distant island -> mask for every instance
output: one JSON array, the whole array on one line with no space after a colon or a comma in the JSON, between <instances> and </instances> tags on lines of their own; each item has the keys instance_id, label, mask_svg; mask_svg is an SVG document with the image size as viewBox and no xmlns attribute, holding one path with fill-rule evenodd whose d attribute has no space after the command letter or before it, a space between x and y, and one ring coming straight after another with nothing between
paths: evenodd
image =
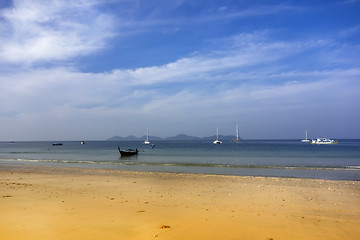
<instances>
[{"instance_id":1,"label":"distant island","mask_svg":"<svg viewBox=\"0 0 360 240\"><path fill-rule=\"evenodd\" d=\"M155 136L149 136L149 139L155 141L173 140L182 141L191 141L212 140L216 139L216 135L205 137L200 138L200 137L191 136L184 134L179 134L175 136L163 138ZM116 136L106 139L109 141L142 141L146 139L146 136L138 137L131 135L126 137ZM230 141L236 138L236 136L232 135L229 136L219 135L219 139L224 140L228 140Z\"/></svg>"}]
</instances>

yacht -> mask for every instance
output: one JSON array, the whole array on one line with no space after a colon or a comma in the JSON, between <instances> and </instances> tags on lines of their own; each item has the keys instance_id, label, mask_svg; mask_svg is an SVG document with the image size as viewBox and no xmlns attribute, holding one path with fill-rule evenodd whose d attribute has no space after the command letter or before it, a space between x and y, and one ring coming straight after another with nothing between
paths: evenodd
<instances>
[{"instance_id":1,"label":"yacht","mask_svg":"<svg viewBox=\"0 0 360 240\"><path fill-rule=\"evenodd\" d=\"M325 138L317 138L316 140L314 139L309 143L314 144L336 144L339 142L331 139Z\"/></svg>"},{"instance_id":2,"label":"yacht","mask_svg":"<svg viewBox=\"0 0 360 240\"><path fill-rule=\"evenodd\" d=\"M147 129L146 140L142 143L146 144L150 144L149 138L148 135L148 127Z\"/></svg>"},{"instance_id":3,"label":"yacht","mask_svg":"<svg viewBox=\"0 0 360 240\"><path fill-rule=\"evenodd\" d=\"M213 141L213 144L222 144L222 140L221 142L218 138L218 127L217 129L217 137L215 141Z\"/></svg>"},{"instance_id":4,"label":"yacht","mask_svg":"<svg viewBox=\"0 0 360 240\"><path fill-rule=\"evenodd\" d=\"M309 140L307 134L307 130L305 131L306 137L306 139L302 139L301 142L308 143L311 141Z\"/></svg>"},{"instance_id":5,"label":"yacht","mask_svg":"<svg viewBox=\"0 0 360 240\"><path fill-rule=\"evenodd\" d=\"M231 140L234 142L239 142L240 141L239 136L238 125L236 125L236 139Z\"/></svg>"}]
</instances>

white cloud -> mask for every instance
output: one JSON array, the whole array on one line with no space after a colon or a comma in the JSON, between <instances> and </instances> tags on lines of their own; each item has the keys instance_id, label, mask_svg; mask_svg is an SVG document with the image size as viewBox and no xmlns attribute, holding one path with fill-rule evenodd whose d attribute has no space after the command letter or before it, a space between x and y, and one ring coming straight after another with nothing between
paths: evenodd
<instances>
[{"instance_id":1,"label":"white cloud","mask_svg":"<svg viewBox=\"0 0 360 240\"><path fill-rule=\"evenodd\" d=\"M339 36L343 38L346 38L351 37L357 34L359 34L360 30L360 25L355 25L355 26L341 30L339 33Z\"/></svg>"},{"instance_id":2,"label":"white cloud","mask_svg":"<svg viewBox=\"0 0 360 240\"><path fill-rule=\"evenodd\" d=\"M3 9L0 13L3 20L0 24L0 28L5 30L0 37L0 61L5 62L25 64L31 64L37 61L63 60L81 55L86 55L104 47L105 41L112 36L111 30L113 22L111 16L96 11L97 1L69 0L57 1L59 0L45 0L41 1L35 0L15 0L12 8Z\"/></svg>"},{"instance_id":3,"label":"white cloud","mask_svg":"<svg viewBox=\"0 0 360 240\"><path fill-rule=\"evenodd\" d=\"M218 3L210 3L207 1L166 1L168 0L156 3L156 6L146 3L144 4L139 1L128 1L126 11L122 11L118 16L121 23L122 30L126 33L131 34L141 33L169 27L177 29L181 26L181 28L195 25L212 24L218 24L219 22L237 19L245 19L254 17L271 15L276 14L280 14L284 12L295 12L304 11L305 9L296 5L284 4L275 4L252 6L245 4L240 9L237 3L226 6L212 6ZM186 9L189 7L194 9L200 6L204 9L196 14L195 14L190 11L184 16L179 15L179 11L183 11L184 5ZM173 32L168 30L161 30L161 32L166 33ZM142 15L131 14L135 12L140 13Z\"/></svg>"},{"instance_id":4,"label":"white cloud","mask_svg":"<svg viewBox=\"0 0 360 240\"><path fill-rule=\"evenodd\" d=\"M359 1L357 0L343 0L338 3L343 4L350 4L348 5L352 4L355 4Z\"/></svg>"},{"instance_id":5,"label":"white cloud","mask_svg":"<svg viewBox=\"0 0 360 240\"><path fill-rule=\"evenodd\" d=\"M259 67L263 69L266 64L273 63L290 56L325 44L317 42L295 42L291 43L266 41L266 33L262 32L257 32L250 34L241 34L229 39L224 39L220 40L222 46L225 45L226 47L215 49L209 53L205 54L198 54L169 63L165 65L123 70L118 68L112 72L112 78L120 81L124 81L123 84L129 86L139 86L170 83L177 82L208 81L217 81L220 79L213 77L219 75L225 77L225 81L232 78L234 80L245 79L249 80L260 73L255 72L243 71L242 69L250 67ZM236 77L228 75L230 73L238 73Z\"/></svg>"},{"instance_id":6,"label":"white cloud","mask_svg":"<svg viewBox=\"0 0 360 240\"><path fill-rule=\"evenodd\" d=\"M292 95L301 95L308 89L313 89L313 93L320 90L320 86L327 86L329 80L337 82L341 79L352 79L360 74L359 68L300 71L295 69L284 70L285 62L278 62L283 59L309 49L333 43L328 41L290 42L277 42L267 40L268 30L254 33L242 34L222 40L221 48L207 54L198 54L163 65L136 69L116 69L112 72L96 73L82 73L75 69L61 68L56 68L32 70L20 70L15 73L3 74L0 78L0 87L2 91L0 98L0 115L14 114L25 112L49 111L54 108L66 106L75 109L113 109L133 106L143 113L150 112L150 109L168 109L170 105L174 109L192 109L195 113L200 105L204 113L207 106L217 106L221 110L221 104L231 104L226 100L231 98L233 102L247 102L250 106L252 101L258 101L272 99L290 99ZM229 89L237 89L240 94L231 94ZM206 97L217 95L211 101ZM229 46L223 49L222 45Z\"/></svg>"}]
</instances>

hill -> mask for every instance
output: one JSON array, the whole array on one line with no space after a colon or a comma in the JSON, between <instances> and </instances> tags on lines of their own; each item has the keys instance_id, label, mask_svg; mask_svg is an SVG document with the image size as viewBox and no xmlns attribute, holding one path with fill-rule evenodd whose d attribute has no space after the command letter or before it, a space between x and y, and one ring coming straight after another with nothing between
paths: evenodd
<instances>
[{"instance_id":1,"label":"hill","mask_svg":"<svg viewBox=\"0 0 360 240\"><path fill-rule=\"evenodd\" d=\"M155 136L149 136L149 139L154 141L161 140L172 140L185 141L208 140L210 141L216 139L216 135L205 137L200 138L200 137L191 136L184 134L179 134L175 136L163 138ZM144 141L146 138L146 136L138 137L131 135L126 137L116 136L106 139L109 141ZM219 135L219 139L222 140L230 140L228 141L235 139L235 136L232 135L228 136Z\"/></svg>"}]
</instances>

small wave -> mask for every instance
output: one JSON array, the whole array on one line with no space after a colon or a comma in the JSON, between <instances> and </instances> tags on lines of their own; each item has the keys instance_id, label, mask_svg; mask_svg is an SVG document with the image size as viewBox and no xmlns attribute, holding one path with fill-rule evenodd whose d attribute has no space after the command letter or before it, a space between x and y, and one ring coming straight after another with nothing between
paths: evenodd
<instances>
[{"instance_id":1,"label":"small wave","mask_svg":"<svg viewBox=\"0 0 360 240\"><path fill-rule=\"evenodd\" d=\"M360 166L280 166L272 165L268 166L264 165L237 165L233 164L199 163L177 162L172 163L166 162L149 162L127 161L101 161L81 160L77 160L39 159L27 159L19 158L17 159L0 159L0 161L7 162L17 162L40 163L46 163L69 164L78 164L101 165L120 165L143 166L151 166L168 167L199 168L228 168L251 169L262 169L297 170L316 170L320 171L324 170L329 171L345 171L343 170L352 171L360 171Z\"/></svg>"},{"instance_id":2,"label":"small wave","mask_svg":"<svg viewBox=\"0 0 360 240\"><path fill-rule=\"evenodd\" d=\"M259 169L268 169L291 170L310 170L325 171L323 170L330 171L342 171L347 170L360 171L360 166L275 166L253 165L241 165L221 164L199 163L179 163L181 162L173 163L164 163L146 162L148 163L142 162L111 162L111 164L130 165L154 166L167 167L197 167L220 168L224 168Z\"/></svg>"},{"instance_id":3,"label":"small wave","mask_svg":"<svg viewBox=\"0 0 360 240\"><path fill-rule=\"evenodd\" d=\"M27 159L19 158L17 159L1 159L0 161L7 162L14 162L14 161L18 162L22 162L39 163L61 163L78 164L97 164L101 162L95 161L87 161L64 160L60 160L42 159Z\"/></svg>"},{"instance_id":4,"label":"small wave","mask_svg":"<svg viewBox=\"0 0 360 240\"><path fill-rule=\"evenodd\" d=\"M351 170L360 170L360 166L347 166L345 167Z\"/></svg>"}]
</instances>

